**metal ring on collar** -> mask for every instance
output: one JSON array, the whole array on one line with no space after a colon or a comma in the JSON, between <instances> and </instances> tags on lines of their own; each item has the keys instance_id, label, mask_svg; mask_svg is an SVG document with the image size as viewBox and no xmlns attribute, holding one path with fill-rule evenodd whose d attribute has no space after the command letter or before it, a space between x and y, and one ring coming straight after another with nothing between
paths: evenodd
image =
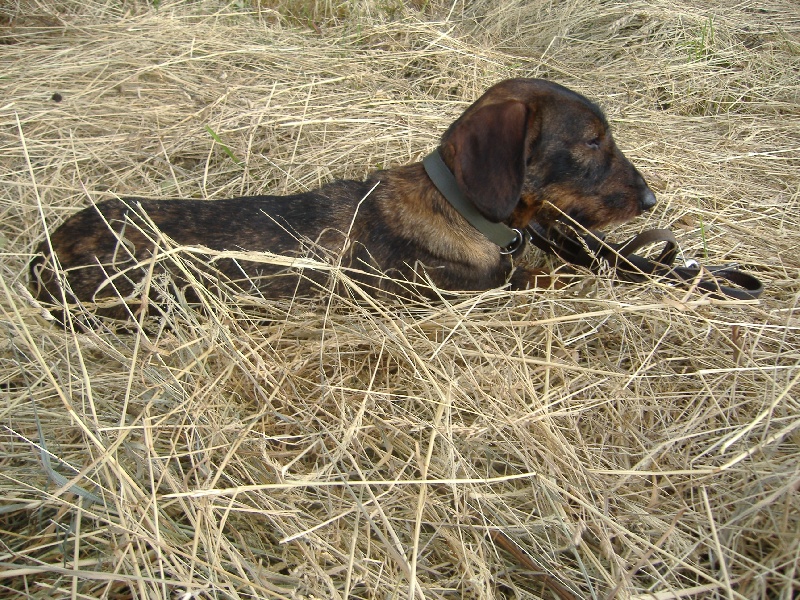
<instances>
[{"instance_id":1,"label":"metal ring on collar","mask_svg":"<svg viewBox=\"0 0 800 600\"><path fill-rule=\"evenodd\" d=\"M527 243L528 239L523 231L517 228L512 228L516 235L514 239L511 243L500 250L500 254L504 255L508 255L513 254L519 250Z\"/></svg>"}]
</instances>

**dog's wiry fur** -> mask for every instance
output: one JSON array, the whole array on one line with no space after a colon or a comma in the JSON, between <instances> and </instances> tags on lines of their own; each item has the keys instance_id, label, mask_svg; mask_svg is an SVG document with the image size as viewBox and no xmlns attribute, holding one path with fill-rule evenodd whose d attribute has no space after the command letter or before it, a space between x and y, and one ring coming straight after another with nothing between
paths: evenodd
<instances>
[{"instance_id":1,"label":"dog's wiry fur","mask_svg":"<svg viewBox=\"0 0 800 600\"><path fill-rule=\"evenodd\" d=\"M243 250L297 256L315 248L354 270L352 276L375 288L396 292L403 286L392 280L418 281L421 272L443 290L481 290L500 286L509 281L514 289L532 286L538 273L513 267L512 259L468 223L437 190L419 163L372 173L365 181L334 181L315 191L288 196L258 196L216 201L188 200L109 200L87 208L72 216L41 244L31 265L32 283L39 299L59 304L63 299L89 301L119 295L136 305L137 284L149 270L147 263L160 233L182 246L201 246L214 250ZM590 229L626 221L652 207L656 200L639 173L615 146L603 113L584 97L554 83L531 79L514 79L494 85L450 126L441 139L440 152L462 191L486 218L520 228L534 221L545 224L565 215ZM308 293L326 281L325 272L305 272L303 278L265 263L224 259L214 263L208 281L221 277L273 297ZM51 246L70 284L62 291L49 257ZM103 309L104 314L121 318L130 313L124 306ZM159 268L170 268L167 260L159 262ZM368 274L386 272L387 278Z\"/></svg>"}]
</instances>

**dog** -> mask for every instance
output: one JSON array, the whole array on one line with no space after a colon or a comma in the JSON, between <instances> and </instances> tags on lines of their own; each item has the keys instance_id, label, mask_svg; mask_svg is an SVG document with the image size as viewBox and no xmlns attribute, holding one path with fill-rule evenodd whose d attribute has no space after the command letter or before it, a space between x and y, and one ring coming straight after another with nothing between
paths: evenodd
<instances>
[{"instance_id":1,"label":"dog","mask_svg":"<svg viewBox=\"0 0 800 600\"><path fill-rule=\"evenodd\" d=\"M582 95L546 80L521 78L502 81L488 89L443 133L437 151L424 161L372 173L363 181L339 180L309 192L285 196L256 196L214 201L189 200L113 199L87 207L69 218L39 245L30 267L33 292L39 301L54 304L119 298L117 305L97 310L104 315L125 319L149 303L143 281L169 270L176 290L183 289L189 299L197 299L187 283L185 264L164 256L163 243L165 237L179 246L230 252L194 264L204 283L213 286L222 282L272 298L312 294L328 285L330 273L320 269L285 266L229 254L244 251L292 257L313 256L341 267L366 290L402 294L415 286L430 295L437 289L454 291L487 290L508 284L512 290L533 287L543 272L515 265L525 228L534 222L544 227L563 219L590 230L625 222L654 207L657 199L639 172L615 145L607 120L600 108ZM502 230L499 238L491 228Z\"/></svg>"}]
</instances>

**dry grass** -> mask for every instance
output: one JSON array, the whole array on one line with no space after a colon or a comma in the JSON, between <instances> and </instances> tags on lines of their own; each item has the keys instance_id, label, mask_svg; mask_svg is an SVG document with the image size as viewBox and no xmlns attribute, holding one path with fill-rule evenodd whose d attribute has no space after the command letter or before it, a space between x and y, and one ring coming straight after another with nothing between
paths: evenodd
<instances>
[{"instance_id":1,"label":"dry grass","mask_svg":"<svg viewBox=\"0 0 800 600\"><path fill-rule=\"evenodd\" d=\"M463 4L302 0L243 5L163 0L157 9L143 2L21 0L0 6L0 193L2 264L0 379L0 597L162 598L190 591L199 598L554 598L550 575L574 598L793 598L800 588L800 435L798 318L800 125L800 21L795 3L699 2L488 1ZM607 109L621 147L646 174L661 201L653 213L611 235L617 239L645 227L671 227L688 253L713 263L739 261L762 276L769 288L759 304L725 303L655 286L617 285L605 276L589 276L569 291L533 293L485 292L430 306L364 300L358 294L287 302L212 296L200 312L173 301L164 316L119 331L106 322L85 333L54 328L27 299L25 267L35 242L76 209L114 194L217 198L246 193L294 191L420 158L457 114L489 84L510 75L548 76L592 96ZM498 545L497 530L519 543L538 566L538 572ZM233 161L206 128L210 128L237 159Z\"/></svg>"}]
</instances>

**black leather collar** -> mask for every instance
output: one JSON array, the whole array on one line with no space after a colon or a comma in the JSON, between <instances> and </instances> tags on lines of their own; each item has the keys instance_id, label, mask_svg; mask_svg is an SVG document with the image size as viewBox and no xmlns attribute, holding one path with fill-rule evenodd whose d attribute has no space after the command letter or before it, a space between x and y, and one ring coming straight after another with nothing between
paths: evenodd
<instances>
[{"instance_id":1,"label":"black leather collar","mask_svg":"<svg viewBox=\"0 0 800 600\"><path fill-rule=\"evenodd\" d=\"M448 201L471 225L499 247L502 254L515 254L523 248L529 240L529 234L519 229L511 228L504 224L490 221L483 216L469 199L465 197L459 188L454 176L444 162L438 149L436 149L423 160L425 170L434 185Z\"/></svg>"}]
</instances>

